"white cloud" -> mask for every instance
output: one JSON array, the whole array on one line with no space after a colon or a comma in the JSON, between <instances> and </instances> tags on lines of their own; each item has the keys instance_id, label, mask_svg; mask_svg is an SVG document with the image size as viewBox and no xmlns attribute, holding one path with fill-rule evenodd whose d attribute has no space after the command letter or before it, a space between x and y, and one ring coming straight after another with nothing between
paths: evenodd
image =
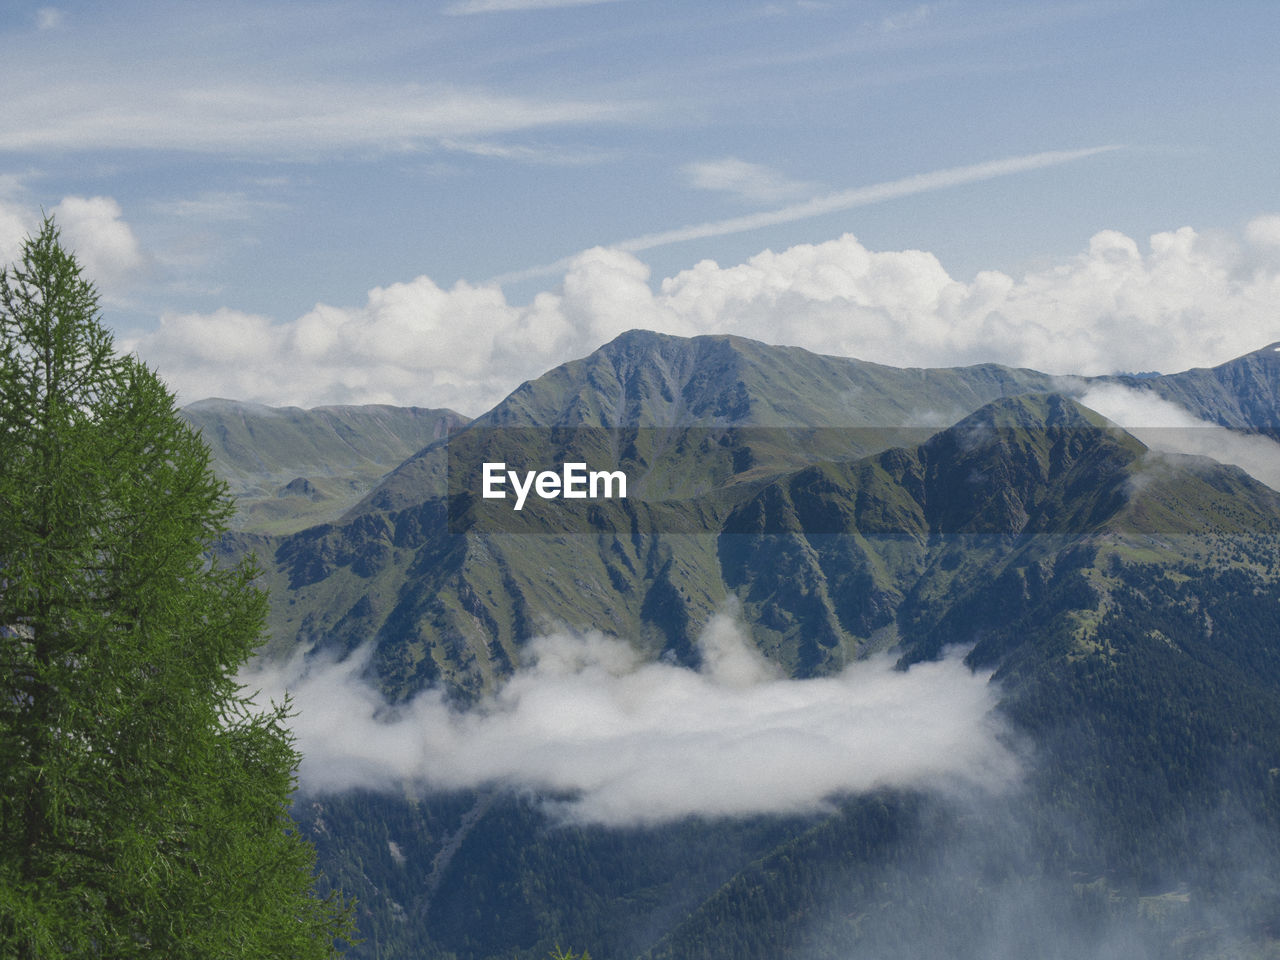
<instances>
[{"instance_id":1,"label":"white cloud","mask_svg":"<svg viewBox=\"0 0 1280 960\"><path fill-rule=\"evenodd\" d=\"M1098 374L1124 370L1177 370L1218 363L1280 339L1280 257L1266 244L1267 219L1250 223L1240 241L1202 237L1189 227L1152 236L1146 246L1113 231L1098 233L1081 253L1066 262L1016 278L992 270L960 282L926 251L870 251L852 236L759 255L729 268L705 260L651 288L648 267L634 255L617 249L588 251L573 259L560 286L521 306L509 304L499 289L460 283L445 291L425 277L372 291L363 308L321 306L289 323L254 317L251 335L242 321L228 322L223 338L275 343L274 352L248 354L228 364L202 334L236 313L166 316L159 329L129 341L190 401L212 393L268 403L385 402L451 406L472 415L482 412L519 384L570 358L582 356L627 329L638 327L684 336L719 332L907 367L991 361L1063 374Z\"/></svg>"},{"instance_id":2,"label":"white cloud","mask_svg":"<svg viewBox=\"0 0 1280 960\"><path fill-rule=\"evenodd\" d=\"M1058 165L1119 149L1115 146L1101 146L1067 151L1049 151L935 171L816 197L776 210L684 227L638 237L615 244L620 249L637 252L688 240L728 235L801 220L881 202Z\"/></svg>"},{"instance_id":3,"label":"white cloud","mask_svg":"<svg viewBox=\"0 0 1280 960\"><path fill-rule=\"evenodd\" d=\"M1001 740L1003 728L992 712L997 698L987 676L972 674L957 656L896 672L887 657L856 664L837 677L805 680L781 679L747 643L729 617L715 617L700 640L708 660L701 672L662 663L643 663L627 644L595 633L550 635L531 641L532 663L468 713L452 710L436 690L391 709L361 676L368 650L341 663L264 667L244 678L251 687L279 700L287 687L299 714L291 723L303 753L302 790L320 792L366 787L393 789L405 781L443 790L498 784L560 797L560 812L577 820L617 825L664 821L692 815L732 816L817 810L832 796L890 785L943 789L962 784L998 789L1015 780L1019 765Z\"/></svg>"},{"instance_id":4,"label":"white cloud","mask_svg":"<svg viewBox=\"0 0 1280 960\"><path fill-rule=\"evenodd\" d=\"M920 27L929 21L933 13L934 4L922 4L908 10L894 14L882 17L878 24L879 31L884 34L896 33Z\"/></svg>"},{"instance_id":5,"label":"white cloud","mask_svg":"<svg viewBox=\"0 0 1280 960\"><path fill-rule=\"evenodd\" d=\"M473 140L461 140L450 138L443 138L438 142L443 149L484 157L512 160L532 164L562 166L586 166L601 163L611 155L606 151L593 148L553 148Z\"/></svg>"},{"instance_id":6,"label":"white cloud","mask_svg":"<svg viewBox=\"0 0 1280 960\"><path fill-rule=\"evenodd\" d=\"M17 204L6 201L0 194L0 266L6 267L18 260L23 242L35 227L36 215L31 211Z\"/></svg>"},{"instance_id":7,"label":"white cloud","mask_svg":"<svg viewBox=\"0 0 1280 960\"><path fill-rule=\"evenodd\" d=\"M258 397L274 366L283 381L275 395L279 402L289 402L287 378L292 366L288 358L289 330L272 325L267 318L228 309L222 309L210 314L178 314L164 317L160 328L149 337L146 350L140 350L134 339L122 338L117 342L122 350L137 353L179 390L185 400L216 396L251 400ZM331 383L325 386L330 394L337 388Z\"/></svg>"},{"instance_id":8,"label":"white cloud","mask_svg":"<svg viewBox=\"0 0 1280 960\"><path fill-rule=\"evenodd\" d=\"M107 302L118 301L148 268L150 261L128 222L124 219L121 207L113 198L101 196L92 197L66 196L49 211L60 233L62 245L75 254L87 278L93 282ZM0 198L0 266L14 263L20 258L23 242L40 230L41 214L36 209Z\"/></svg>"},{"instance_id":9,"label":"white cloud","mask_svg":"<svg viewBox=\"0 0 1280 960\"><path fill-rule=\"evenodd\" d=\"M0 201L8 200L25 193L25 183L27 175L10 172L0 172Z\"/></svg>"},{"instance_id":10,"label":"white cloud","mask_svg":"<svg viewBox=\"0 0 1280 960\"><path fill-rule=\"evenodd\" d=\"M812 185L787 178L771 168L732 157L687 164L683 171L690 185L699 189L727 192L754 202L777 202L791 199L801 194L812 191Z\"/></svg>"},{"instance_id":11,"label":"white cloud","mask_svg":"<svg viewBox=\"0 0 1280 960\"><path fill-rule=\"evenodd\" d=\"M1237 466L1255 479L1280 491L1280 444L1264 436L1241 434L1196 417L1185 409L1148 391L1133 389L1117 384L1100 384L1092 386L1080 396L1080 402L1122 427L1154 451L1208 457L1218 462Z\"/></svg>"},{"instance_id":12,"label":"white cloud","mask_svg":"<svg viewBox=\"0 0 1280 960\"><path fill-rule=\"evenodd\" d=\"M934 255L920 251L871 252L850 235L822 244L796 246L781 253L763 252L742 265L723 268L708 260L663 282L658 299L663 307L699 330L735 333L824 352L907 366L993 361L1067 374L1099 374L1129 369L1173 371L1221 362L1276 340L1280 325L1273 305L1280 301L1280 260L1256 246L1257 226L1249 226L1244 244L1217 237L1202 237L1189 227L1152 236L1145 251L1132 239L1110 230L1095 235L1083 252L1063 263L1016 278L997 272L981 272L970 283L953 279Z\"/></svg>"},{"instance_id":13,"label":"white cloud","mask_svg":"<svg viewBox=\"0 0 1280 960\"><path fill-rule=\"evenodd\" d=\"M74 253L88 276L108 299L119 296L147 265L147 259L133 230L124 219L120 205L110 197L89 197L67 196L51 212L61 232L63 244Z\"/></svg>"},{"instance_id":14,"label":"white cloud","mask_svg":"<svg viewBox=\"0 0 1280 960\"><path fill-rule=\"evenodd\" d=\"M1256 217L1248 225L1246 231L1246 239L1255 246L1264 249L1280 251L1280 215L1275 214Z\"/></svg>"},{"instance_id":15,"label":"white cloud","mask_svg":"<svg viewBox=\"0 0 1280 960\"><path fill-rule=\"evenodd\" d=\"M562 292L542 294L526 307L511 306L496 287L477 287L461 282L446 291L425 277L371 291L363 308L342 308L321 304L293 322L277 325L265 317L232 310L165 315L156 330L122 339L123 348L135 351L161 373L185 402L212 395L277 404L362 403L380 402L451 407L469 413L482 412L526 379L538 376L559 360L580 355L636 325L697 332L661 310L647 284L648 270L631 255L599 250L586 253L565 277Z\"/></svg>"}]
</instances>

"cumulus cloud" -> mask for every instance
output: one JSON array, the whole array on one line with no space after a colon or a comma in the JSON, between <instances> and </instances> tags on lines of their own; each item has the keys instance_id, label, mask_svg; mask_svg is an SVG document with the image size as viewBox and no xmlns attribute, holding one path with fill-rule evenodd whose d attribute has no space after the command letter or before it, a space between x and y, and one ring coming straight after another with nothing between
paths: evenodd
<instances>
[{"instance_id":1,"label":"cumulus cloud","mask_svg":"<svg viewBox=\"0 0 1280 960\"><path fill-rule=\"evenodd\" d=\"M1185 409L1148 391L1133 389L1117 384L1100 384L1091 387L1080 396L1080 402L1105 416L1157 452L1203 456L1222 463L1235 465L1260 482L1280 491L1280 444L1264 436L1241 434L1196 417Z\"/></svg>"},{"instance_id":2,"label":"cumulus cloud","mask_svg":"<svg viewBox=\"0 0 1280 960\"><path fill-rule=\"evenodd\" d=\"M478 415L520 383L559 363L587 353L628 328L645 328L677 335L725 333L906 367L993 361L1061 374L1101 374L1127 369L1177 370L1221 362L1275 340L1280 329L1280 246L1273 242L1278 217L1252 220L1239 239L1202 237L1189 227L1152 236L1145 246L1115 231L1099 232L1078 255L1063 263L1016 278L989 270L966 282L951 277L936 256L919 250L872 251L850 234L827 242L762 253L727 268L706 260L652 287L648 268L636 255L615 249L593 249L573 258L559 287L519 306L508 303L499 287L460 283L445 291L426 277L372 291L364 307L321 306L286 324L230 312L166 316L158 329L128 341L190 401L213 393L269 403L382 402L446 405Z\"/></svg>"},{"instance_id":3,"label":"cumulus cloud","mask_svg":"<svg viewBox=\"0 0 1280 960\"><path fill-rule=\"evenodd\" d=\"M250 686L278 699L287 688L299 713L291 723L305 758L300 773L303 791L327 792L370 786L391 789L408 781L428 790L502 786L539 792L566 817L614 825L660 822L695 815L716 817L818 810L833 796L889 785L944 789L960 785L999 789L1015 781L1019 769L994 715L995 693L986 675L971 673L957 656L895 672L888 658L858 663L837 677L803 680L783 679L750 647L731 618L723 614L711 621L700 640L705 665L697 671L664 663L643 663L628 644L596 633L547 635L530 642L531 662L478 707L463 713L449 707L438 691L429 691L393 709L361 678L368 651L338 663L261 667L246 679Z\"/></svg>"},{"instance_id":4,"label":"cumulus cloud","mask_svg":"<svg viewBox=\"0 0 1280 960\"><path fill-rule=\"evenodd\" d=\"M1255 218L1246 227L1246 237L1251 245L1273 254L1280 252L1280 214L1270 214Z\"/></svg>"},{"instance_id":5,"label":"cumulus cloud","mask_svg":"<svg viewBox=\"0 0 1280 960\"><path fill-rule=\"evenodd\" d=\"M725 269L706 261L662 284L663 299L680 313L708 321L716 317L722 329L807 347L819 351L903 365L937 365L990 360L1062 373L1099 374L1122 369L1177 369L1220 362L1276 339L1275 301L1280 291L1280 260L1256 241L1261 231L1254 222L1241 245L1221 238L1205 239L1189 228L1153 235L1145 252L1132 239L1110 230L1094 235L1085 250L1067 262L1016 278L995 271L982 272L968 283L952 278L934 255L920 251L873 252L849 235L824 244L797 246L779 254L764 252L741 265Z\"/></svg>"},{"instance_id":6,"label":"cumulus cloud","mask_svg":"<svg viewBox=\"0 0 1280 960\"><path fill-rule=\"evenodd\" d=\"M278 404L363 403L381 402L451 407L471 414L482 412L521 383L563 360L586 353L627 329L639 326L691 334L698 332L656 302L648 285L648 269L634 257L616 251L596 250L583 254L565 276L560 292L540 294L529 306L512 306L497 287L458 283L446 291L426 277L372 290L362 308L342 308L321 304L291 323L277 324L266 317L225 309L209 314L165 314L156 330L122 339L121 344L153 365L186 402L213 395Z\"/></svg>"},{"instance_id":7,"label":"cumulus cloud","mask_svg":"<svg viewBox=\"0 0 1280 960\"><path fill-rule=\"evenodd\" d=\"M63 245L74 253L84 270L107 302L119 301L149 268L150 261L117 201L110 197L98 196L91 197L67 196L49 211L60 231ZM7 200L0 195L0 264L7 266L20 258L22 246L26 239L39 231L41 220L40 211L21 203Z\"/></svg>"},{"instance_id":8,"label":"cumulus cloud","mask_svg":"<svg viewBox=\"0 0 1280 960\"><path fill-rule=\"evenodd\" d=\"M502 359L523 340L562 339L553 332L521 334L522 313L506 304L496 288L478 288L461 283L446 292L424 277L371 291L363 308L344 309L320 304L290 324L275 324L267 317L224 308L212 313L175 313L163 315L158 328L141 336L122 338L121 345L155 366L185 402L211 396L309 406L321 403L392 403L449 406L466 411L499 398L512 388L518 361ZM536 356L545 357L551 343L535 342Z\"/></svg>"},{"instance_id":9,"label":"cumulus cloud","mask_svg":"<svg viewBox=\"0 0 1280 960\"><path fill-rule=\"evenodd\" d=\"M75 253L87 276L109 297L117 295L147 266L147 260L131 227L124 219L121 207L113 198L100 196L88 197L68 196L52 209L52 215L61 231L64 244Z\"/></svg>"},{"instance_id":10,"label":"cumulus cloud","mask_svg":"<svg viewBox=\"0 0 1280 960\"><path fill-rule=\"evenodd\" d=\"M20 254L23 241L30 233L34 216L31 212L23 207L5 200L0 194L0 265L6 266L17 261Z\"/></svg>"}]
</instances>

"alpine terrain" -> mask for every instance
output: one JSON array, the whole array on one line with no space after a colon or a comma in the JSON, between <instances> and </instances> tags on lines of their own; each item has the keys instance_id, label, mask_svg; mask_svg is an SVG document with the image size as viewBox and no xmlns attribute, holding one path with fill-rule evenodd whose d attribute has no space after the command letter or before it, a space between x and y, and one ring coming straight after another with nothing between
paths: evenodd
<instances>
[{"instance_id":1,"label":"alpine terrain","mask_svg":"<svg viewBox=\"0 0 1280 960\"><path fill-rule=\"evenodd\" d=\"M336 763L305 769L294 813L317 846L326 878L360 901L361 957L542 958L559 943L604 958L1091 957L1268 957L1280 953L1280 494L1238 467L1192 453L1173 430L1158 450L1086 405L1091 389L1169 405L1263 452L1280 420L1280 353L1274 345L1213 368L1079 380L994 365L906 370L719 335L685 339L635 330L526 384L474 421L445 410L350 408L279 411L216 400L186 408L242 502L242 524L219 547L229 555L255 553L273 605L263 664L298 675L346 666L377 731L395 731L401 753L446 733L458 737L450 763L473 774L398 767L369 740L366 773L342 781ZM958 760L948 777L873 776L809 802L735 811L704 805L677 769L704 729L668 714L671 747L649 800L637 807L584 807L609 784L522 776L490 765L530 725L470 740L552 670L547 637L575 637L630 658L601 672L596 693L649 677L729 677L717 632L730 620L746 642L725 689L772 689L799 698L847 681L831 708L938 719L943 700L858 696L948 664L992 702L977 730L1009 764L1000 777ZM742 737L741 793L828 733L819 713L788 748ZM535 489L532 473L570 464L626 477L626 498L543 496L572 486L566 474ZM901 769L919 749L909 722L893 720L848 750L890 753L885 769ZM484 495L485 465L502 464L504 498ZM595 709L589 690L558 706L558 717ZM710 724L725 721L719 693L704 693ZM514 485L528 471L530 494L517 512ZM886 686L852 685L880 664Z\"/></svg>"}]
</instances>

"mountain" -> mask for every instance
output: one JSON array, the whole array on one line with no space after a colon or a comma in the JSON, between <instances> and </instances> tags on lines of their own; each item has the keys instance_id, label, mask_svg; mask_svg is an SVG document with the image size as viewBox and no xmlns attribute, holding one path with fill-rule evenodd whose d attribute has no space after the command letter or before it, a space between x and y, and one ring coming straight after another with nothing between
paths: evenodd
<instances>
[{"instance_id":1,"label":"mountain","mask_svg":"<svg viewBox=\"0 0 1280 960\"><path fill-rule=\"evenodd\" d=\"M794 347L773 347L735 336L674 337L635 329L620 336L585 358L566 363L523 385L474 422L476 427L496 430L569 428L598 429L644 428L655 439L676 444L685 430L760 427L753 450L739 455L740 472L762 473L782 468L799 457L853 456L890 447L912 432L921 437L999 396L1051 390L1056 378L1037 372L988 364L946 369L900 369L848 358L823 356ZM444 494L444 445L433 445L405 462L351 513L400 510L421 503L426 496ZM770 444L781 442L783 451L769 449Z\"/></svg>"},{"instance_id":2,"label":"mountain","mask_svg":"<svg viewBox=\"0 0 1280 960\"><path fill-rule=\"evenodd\" d=\"M1138 542L1170 563L1186 560L1187 545L1222 535L1272 536L1280 532L1280 495L1233 468L1189 459L1173 471L1161 460L1147 463L1145 446L1069 398L1047 393L996 400L916 447L891 450L856 462L810 466L772 482L736 508L726 521L717 550L728 590L741 598L766 652L799 675L829 666L830 653L856 639L859 654L892 641L904 649L907 662L933 656L947 643L969 643L1009 615L1008 580L1013 571L1057 565L1064 556L1090 551L1095 566ZM989 596L993 580L1000 596Z\"/></svg>"},{"instance_id":3,"label":"mountain","mask_svg":"<svg viewBox=\"0 0 1280 960\"><path fill-rule=\"evenodd\" d=\"M854 458L933 432L941 411L959 416L993 398L1051 387L1048 375L990 365L938 370L903 370L722 336L685 339L636 331L623 335L583 360L563 365L524 385L464 429L424 448L391 473L338 523L309 528L277 543L265 576L274 593L293 602L272 607L272 651L314 646L348 650L372 638L380 681L397 698L441 682L461 697L475 697L513 669L523 641L553 622L630 636L653 655L689 660L691 637L729 595L719 574L714 537L727 511L755 485L802 462ZM480 463L514 456L530 464L577 458L595 463L622 455L632 483L632 498L614 512L619 529L662 531L661 537L594 536L591 524L576 526L569 538L535 541L500 526L458 537L447 530L463 511L449 495L447 476L479 476Z\"/></svg>"},{"instance_id":4,"label":"mountain","mask_svg":"<svg viewBox=\"0 0 1280 960\"><path fill-rule=\"evenodd\" d=\"M894 446L909 449L935 431L940 410L956 421L993 399L1052 390L1057 381L1047 375L989 365L941 370L903 370L722 336L686 339L634 331L523 386L466 428L427 446L396 468L338 523L314 527L257 551L274 550L266 575L273 591L294 601L272 609L273 650L290 650L299 644L347 651L372 638L380 680L398 697L440 682L462 697L475 697L513 669L523 640L554 623L629 636L650 654L690 662L692 637L729 596L756 596L763 587L725 580L726 549L713 540L741 500L802 464L847 463ZM539 463L572 460L626 468L633 492L626 504L594 509L595 521L541 529L536 508L516 517L504 505L475 503L481 462ZM811 598L814 619L775 613L752 622L761 643L787 646L786 668L823 672L896 639L886 612L837 612L832 602ZM802 656L780 635L821 626L823 644ZM485 508L506 511L508 520L469 526L466 537L453 533ZM448 476L471 477L471 500L448 488ZM567 535L551 541L513 534L540 531ZM901 572L877 559L874 569L891 580ZM657 532L653 537L610 535L616 530ZM891 482L884 495L891 501L903 492ZM882 465L897 480L905 470ZM565 517L564 502L547 509Z\"/></svg>"},{"instance_id":5,"label":"mountain","mask_svg":"<svg viewBox=\"0 0 1280 960\"><path fill-rule=\"evenodd\" d=\"M962 368L896 368L849 358L822 356L797 347L771 346L736 336L721 335L684 338L633 329L583 359L569 362L521 386L481 420L488 425L578 426L675 428L688 426L877 427L942 424L994 397L1048 388L1053 379L1039 372L985 364Z\"/></svg>"},{"instance_id":6,"label":"mountain","mask_svg":"<svg viewBox=\"0 0 1280 960\"><path fill-rule=\"evenodd\" d=\"M384 406L331 406L305 410L294 407L279 408L221 399L207 399L183 407L179 415L199 431L212 452L214 471L227 482L238 503L233 525L237 529L285 534L338 516L372 488L389 471L418 450L468 423L468 418L449 410Z\"/></svg>"},{"instance_id":7,"label":"mountain","mask_svg":"<svg viewBox=\"0 0 1280 960\"><path fill-rule=\"evenodd\" d=\"M339 520L278 537L229 537L225 550L257 549L272 596L272 657L303 649L340 655L371 642L369 676L394 710L424 688L446 690L453 710L464 711L512 675L530 638L559 623L624 636L644 660L698 664L695 636L732 599L756 647L789 677L827 677L875 651L890 651L904 669L959 644L971 668L992 673L1011 743L1025 759L1025 779L1015 791L963 801L896 786L832 800L829 811L809 815L683 820L657 827L590 827L557 822L535 797L494 787L441 794L350 792L302 797L295 811L328 876L362 901L363 956L534 959L561 942L600 957L707 958L895 956L1000 957L1267 957L1280 945L1280 651L1280 495L1232 466L1154 452L1063 392L1054 377L992 366L905 371L725 337L684 339L634 332L524 385L486 415L415 453ZM1237 430L1267 430L1276 365L1266 349L1213 369L1121 380ZM531 470L571 457L629 474L635 492L619 502L536 501L520 513L476 495L480 464L494 457Z\"/></svg>"},{"instance_id":8,"label":"mountain","mask_svg":"<svg viewBox=\"0 0 1280 960\"><path fill-rule=\"evenodd\" d=\"M1149 377L1143 376L1107 378L1134 389L1150 391L1185 408L1201 419L1241 431L1275 433L1280 427L1280 341L1212 368L1198 368L1165 376Z\"/></svg>"}]
</instances>

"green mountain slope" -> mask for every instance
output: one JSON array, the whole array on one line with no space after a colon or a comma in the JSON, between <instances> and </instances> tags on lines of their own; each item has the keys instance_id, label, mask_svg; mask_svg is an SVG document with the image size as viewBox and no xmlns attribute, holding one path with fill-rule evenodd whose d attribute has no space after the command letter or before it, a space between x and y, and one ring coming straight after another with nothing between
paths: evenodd
<instances>
[{"instance_id":1,"label":"green mountain slope","mask_svg":"<svg viewBox=\"0 0 1280 960\"><path fill-rule=\"evenodd\" d=\"M1068 397L1034 394L993 402L915 448L893 450L852 463L814 465L770 483L731 513L719 541L719 559L728 590L738 595L765 651L800 675L830 667L833 653L853 643L859 653L893 641L904 644L911 659L934 656L947 643L970 643L986 625L951 611L988 610L996 623L1009 616L1006 594L1019 586L1000 577L1087 547L1108 556L1136 556L1178 564L1223 536L1272 536L1280 531L1280 496L1236 469L1186 457L1175 467L1165 458L1147 458L1143 445Z\"/></svg>"},{"instance_id":2,"label":"green mountain slope","mask_svg":"<svg viewBox=\"0 0 1280 960\"><path fill-rule=\"evenodd\" d=\"M388 472L415 452L466 424L468 418L448 410L378 406L336 406L311 409L281 408L212 398L187 405L179 414L200 432L212 451L214 471L227 482L237 500L236 529L288 533L338 516L362 497Z\"/></svg>"},{"instance_id":3,"label":"green mountain slope","mask_svg":"<svg viewBox=\"0 0 1280 960\"><path fill-rule=\"evenodd\" d=\"M636 330L623 334L582 360L569 362L520 387L482 419L491 426L556 425L679 427L697 425L840 427L855 426L889 427L946 422L994 397L1048 388L1051 378L1036 372L989 364L949 369L900 369L853 359L819 355L800 348L770 346L735 336L719 335L684 338Z\"/></svg>"}]
</instances>

